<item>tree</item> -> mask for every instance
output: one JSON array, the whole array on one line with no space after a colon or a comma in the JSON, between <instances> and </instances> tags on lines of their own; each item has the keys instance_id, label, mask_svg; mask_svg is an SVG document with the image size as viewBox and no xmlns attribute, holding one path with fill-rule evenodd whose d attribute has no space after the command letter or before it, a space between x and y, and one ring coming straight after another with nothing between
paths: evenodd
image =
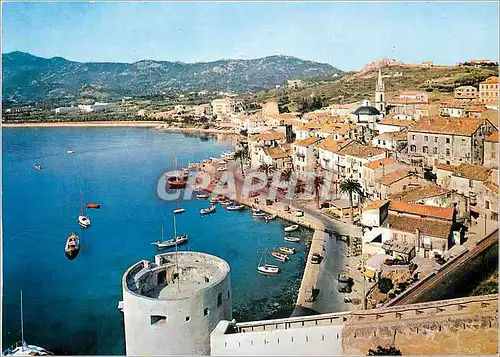
<instances>
[{"instance_id":1,"label":"tree","mask_svg":"<svg viewBox=\"0 0 500 357\"><path fill-rule=\"evenodd\" d=\"M247 160L249 156L249 151L248 147L243 147L245 148L236 151L234 155L235 160L239 160L240 162L240 166L242 174L243 172L243 162Z\"/></svg>"},{"instance_id":2,"label":"tree","mask_svg":"<svg viewBox=\"0 0 500 357\"><path fill-rule=\"evenodd\" d=\"M291 176L292 174L292 170L289 168L284 168L286 169L282 170L280 178L281 181L290 181Z\"/></svg>"},{"instance_id":3,"label":"tree","mask_svg":"<svg viewBox=\"0 0 500 357\"><path fill-rule=\"evenodd\" d=\"M275 169L273 165L265 163L262 163L259 168L259 170L265 173L267 177L275 171Z\"/></svg>"},{"instance_id":4,"label":"tree","mask_svg":"<svg viewBox=\"0 0 500 357\"><path fill-rule=\"evenodd\" d=\"M323 186L324 182L324 178L321 176L315 176L314 179L314 184L313 182L317 206L319 207L320 194L322 186Z\"/></svg>"},{"instance_id":5,"label":"tree","mask_svg":"<svg viewBox=\"0 0 500 357\"><path fill-rule=\"evenodd\" d=\"M369 349L368 354L368 356L388 356L393 355L398 356L402 356L402 352L394 347L385 348L381 346L378 346L376 350Z\"/></svg>"},{"instance_id":6,"label":"tree","mask_svg":"<svg viewBox=\"0 0 500 357\"><path fill-rule=\"evenodd\" d=\"M353 201L353 194L357 194L359 198L359 200L362 200L363 192L362 188L359 182L353 179L349 178L347 179L342 181L339 186L340 192L349 195L350 205L350 216L351 224L354 224L354 219L353 214L354 216Z\"/></svg>"}]
</instances>

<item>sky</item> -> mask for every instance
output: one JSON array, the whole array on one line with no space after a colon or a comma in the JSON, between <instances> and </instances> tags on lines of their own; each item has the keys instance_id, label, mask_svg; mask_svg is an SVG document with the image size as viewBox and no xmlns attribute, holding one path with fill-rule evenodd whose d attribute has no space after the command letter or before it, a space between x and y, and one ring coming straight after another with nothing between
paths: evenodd
<instances>
[{"instance_id":1,"label":"sky","mask_svg":"<svg viewBox=\"0 0 500 357\"><path fill-rule=\"evenodd\" d=\"M473 59L486 58L498 61L499 43L498 2L413 2L357 3L335 2L150 2L85 2L19 3L2 2L2 53L21 51L48 58L58 56L81 62L133 62L144 59L190 62L209 61L225 58L240 58L247 59L282 54L331 64L343 70L359 70L368 62L384 57L393 58L410 64L427 60L446 65Z\"/></svg>"}]
</instances>

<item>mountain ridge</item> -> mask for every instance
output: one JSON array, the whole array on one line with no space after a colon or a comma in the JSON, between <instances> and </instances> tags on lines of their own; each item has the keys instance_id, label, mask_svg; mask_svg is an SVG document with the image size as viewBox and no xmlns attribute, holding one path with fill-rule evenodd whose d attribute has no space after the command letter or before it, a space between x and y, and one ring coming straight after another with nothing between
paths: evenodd
<instances>
[{"instance_id":1,"label":"mountain ridge","mask_svg":"<svg viewBox=\"0 0 500 357\"><path fill-rule=\"evenodd\" d=\"M308 79L320 76L339 74L343 72L329 64L283 55L275 55L252 59L221 59L209 62L198 62L188 63L145 59L130 63L116 62L84 62L72 61L59 56L48 58L41 57L20 51L2 54L3 70L3 100L40 101L47 99L80 97L82 91L90 86L98 88L104 99L128 95L148 95L166 92L208 90L243 92L265 89L284 84L289 79Z\"/></svg>"}]
</instances>

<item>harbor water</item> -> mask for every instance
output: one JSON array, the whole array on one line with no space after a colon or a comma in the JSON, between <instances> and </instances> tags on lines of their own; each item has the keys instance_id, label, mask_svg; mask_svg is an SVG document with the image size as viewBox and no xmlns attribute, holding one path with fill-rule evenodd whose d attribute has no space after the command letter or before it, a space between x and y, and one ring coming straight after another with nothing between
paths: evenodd
<instances>
[{"instance_id":1,"label":"harbor water","mask_svg":"<svg viewBox=\"0 0 500 357\"><path fill-rule=\"evenodd\" d=\"M125 354L123 318L117 306L122 297L121 276L131 264L142 259L151 259L158 250L151 242L160 239L162 224L166 239L172 238L174 202L161 200L157 194L157 183L164 171L172 169L174 154L180 167L233 149L229 138L189 136L143 128L11 128L3 130L3 178L3 311L2 332L4 349L20 339L20 315L19 296L22 289L24 298L24 336L28 343L41 346L58 354L78 355L83 354ZM250 211L228 213L223 206L218 206L216 214L201 217L198 210L208 206L208 200L179 201L179 206L187 210L177 217L178 234L188 234L190 243L179 248L211 253L226 260L231 268L234 319L244 321L278 316L293 307L306 259L306 244L313 235L305 230L293 235L303 237L301 244L283 242L283 227L288 223L278 220L267 223L262 219L252 218ZM295 246L298 252L286 263L274 262L267 251L267 262L282 266L282 272L277 276L258 275L257 266L266 249L275 250L281 245ZM83 232L76 222L80 208L80 189L83 190L83 202L101 203L101 210L85 210L92 222L92 226ZM66 239L73 231L81 237L81 251L75 260L69 261L63 252ZM41 172L33 168L34 162L42 166ZM67 154L67 150L74 150L74 154Z\"/></svg>"}]
</instances>

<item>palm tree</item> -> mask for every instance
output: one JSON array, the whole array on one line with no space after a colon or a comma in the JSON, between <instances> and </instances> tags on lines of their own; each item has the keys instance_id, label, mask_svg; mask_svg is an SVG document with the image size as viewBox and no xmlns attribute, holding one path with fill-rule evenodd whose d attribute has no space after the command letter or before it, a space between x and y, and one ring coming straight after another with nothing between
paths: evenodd
<instances>
[{"instance_id":1,"label":"palm tree","mask_svg":"<svg viewBox=\"0 0 500 357\"><path fill-rule=\"evenodd\" d=\"M292 170L290 168L286 168L282 170L280 179L282 180L280 181L290 181L290 179L292 174Z\"/></svg>"},{"instance_id":2,"label":"palm tree","mask_svg":"<svg viewBox=\"0 0 500 357\"><path fill-rule=\"evenodd\" d=\"M306 183L302 180L297 178L295 188L295 193L303 193L305 191Z\"/></svg>"},{"instance_id":3,"label":"palm tree","mask_svg":"<svg viewBox=\"0 0 500 357\"><path fill-rule=\"evenodd\" d=\"M242 174L243 172L243 162L247 160L249 156L249 151L248 147L245 147L241 149L236 151L234 155L235 160L239 160L240 162L240 166Z\"/></svg>"},{"instance_id":4,"label":"palm tree","mask_svg":"<svg viewBox=\"0 0 500 357\"><path fill-rule=\"evenodd\" d=\"M353 213L354 215L353 204L353 194L357 194L359 198L358 201L360 204L364 198L363 197L363 191L361 186L359 182L356 180L349 178L344 180L340 183L339 188L341 193L344 193L349 195L350 205L350 216L351 224L354 224L354 220Z\"/></svg>"},{"instance_id":5,"label":"palm tree","mask_svg":"<svg viewBox=\"0 0 500 357\"><path fill-rule=\"evenodd\" d=\"M315 194L318 209L320 205L319 206L320 195L321 189L324 183L324 178L321 176L315 176L314 179L314 184L313 182Z\"/></svg>"},{"instance_id":6,"label":"palm tree","mask_svg":"<svg viewBox=\"0 0 500 357\"><path fill-rule=\"evenodd\" d=\"M273 173L275 170L274 166L272 164L262 163L259 168L259 170L265 173L267 178L269 175Z\"/></svg>"}]
</instances>

